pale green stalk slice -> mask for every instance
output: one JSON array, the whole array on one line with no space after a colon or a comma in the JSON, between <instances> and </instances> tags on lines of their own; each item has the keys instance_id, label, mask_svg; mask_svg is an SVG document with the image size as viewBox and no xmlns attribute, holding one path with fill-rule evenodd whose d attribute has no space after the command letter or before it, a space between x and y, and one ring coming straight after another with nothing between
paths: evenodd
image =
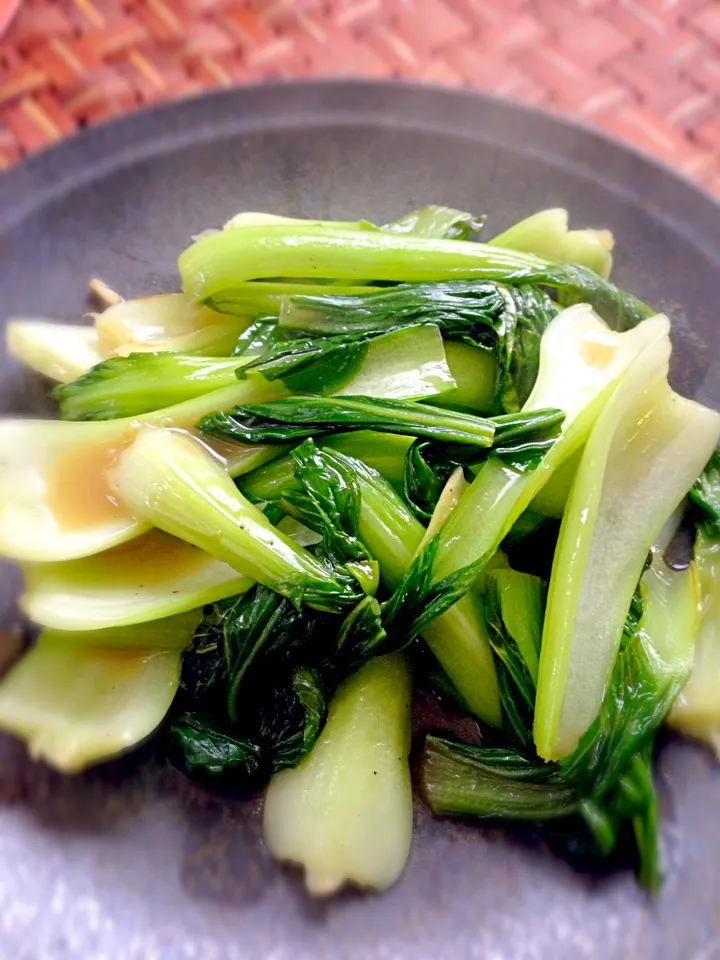
<instances>
[{"instance_id":1,"label":"pale green stalk slice","mask_svg":"<svg viewBox=\"0 0 720 960\"><path fill-rule=\"evenodd\" d=\"M669 337L665 336L650 343L629 368L598 418L589 438L570 493L555 554L544 628L534 727L536 749L545 759L560 759L571 754L600 709L618 649L626 614L648 552L666 521L704 467L720 435L720 415L674 394L666 382L670 350Z\"/></svg>"},{"instance_id":2,"label":"pale green stalk slice","mask_svg":"<svg viewBox=\"0 0 720 960\"><path fill-rule=\"evenodd\" d=\"M329 896L348 883L380 891L388 889L401 875L409 853L412 831L412 796L408 756L410 744L410 677L403 655L395 654L373 659L340 686L331 702L327 722L310 754L297 767L276 773L268 788L264 805L263 835L270 853L278 860L294 862L304 868L306 887L315 896Z\"/></svg>"},{"instance_id":3,"label":"pale green stalk slice","mask_svg":"<svg viewBox=\"0 0 720 960\"><path fill-rule=\"evenodd\" d=\"M40 635L36 644L10 671L0 683L0 728L24 740L32 757L45 762L64 773L75 773L133 748L152 734L166 716L179 684L181 650L189 642L199 619L199 612L194 616L174 617L166 632L162 624L152 624L157 636L151 638L147 628L124 627L124 636L112 630L77 634L48 631ZM168 642L167 650L160 647L161 642Z\"/></svg>"},{"instance_id":4,"label":"pale green stalk slice","mask_svg":"<svg viewBox=\"0 0 720 960\"><path fill-rule=\"evenodd\" d=\"M192 545L156 529L148 531L132 541L90 557L52 563L23 564L25 591L20 600L21 609L33 621L44 626L65 630L90 631L112 626L120 627L169 616L245 592L253 583L230 566Z\"/></svg>"},{"instance_id":5,"label":"pale green stalk slice","mask_svg":"<svg viewBox=\"0 0 720 960\"><path fill-rule=\"evenodd\" d=\"M303 601L319 609L336 610L335 600L349 604L353 595L350 585L342 585L331 570L273 526L264 514L240 493L221 462L198 440L181 431L165 430L144 426L138 432L131 445L120 454L108 480L119 502L125 505L134 516L144 518L148 523L209 553L244 575L288 597L298 604Z\"/></svg>"},{"instance_id":6,"label":"pale green stalk slice","mask_svg":"<svg viewBox=\"0 0 720 960\"><path fill-rule=\"evenodd\" d=\"M74 380L100 361L97 336L93 327L54 323L50 321L17 319L9 321L6 328L6 341L8 354L43 376L62 383Z\"/></svg>"},{"instance_id":7,"label":"pale green stalk slice","mask_svg":"<svg viewBox=\"0 0 720 960\"><path fill-rule=\"evenodd\" d=\"M699 620L692 671L689 681L676 701L669 719L670 726L706 743L720 756L720 538L701 536L696 551L694 565L698 582L699 604Z\"/></svg>"}]
</instances>

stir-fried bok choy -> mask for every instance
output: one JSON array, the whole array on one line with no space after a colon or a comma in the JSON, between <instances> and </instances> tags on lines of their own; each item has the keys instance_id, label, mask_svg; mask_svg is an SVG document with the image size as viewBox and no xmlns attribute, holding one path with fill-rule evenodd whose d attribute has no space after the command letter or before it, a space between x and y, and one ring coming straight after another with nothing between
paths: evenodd
<instances>
[{"instance_id":1,"label":"stir-fried bok choy","mask_svg":"<svg viewBox=\"0 0 720 960\"><path fill-rule=\"evenodd\" d=\"M156 735L157 754L204 787L247 796L266 786L262 833L272 857L301 866L309 892L326 897L347 884L384 891L402 876L412 842L412 763L424 800L437 815L531 822L555 846L591 862L631 851L641 884L656 891L664 874L652 753L663 722L720 750L720 414L679 395L667 383L672 347L669 319L610 281L615 238L604 228L570 226L566 210L542 210L493 236L483 216L433 204L388 222L307 220L246 211L200 231L178 260L181 292L130 300L98 278L89 287L101 307L84 325L18 318L6 326L8 352L49 381L59 420L0 420L0 554L19 563L25 581L19 607L42 632L0 681L0 728L25 740L31 755L68 774L114 758ZM418 749L410 756L414 687L478 726L480 741L419 729ZM676 530L694 533L692 560L679 565L670 559Z\"/></svg>"}]
</instances>

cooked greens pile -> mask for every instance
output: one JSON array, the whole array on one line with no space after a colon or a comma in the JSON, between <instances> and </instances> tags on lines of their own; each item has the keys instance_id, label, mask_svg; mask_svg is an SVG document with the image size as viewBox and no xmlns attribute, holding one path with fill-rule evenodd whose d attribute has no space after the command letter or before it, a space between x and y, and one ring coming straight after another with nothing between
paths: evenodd
<instances>
[{"instance_id":1,"label":"cooked greens pile","mask_svg":"<svg viewBox=\"0 0 720 960\"><path fill-rule=\"evenodd\" d=\"M569 230L565 210L544 210L483 243L484 218L433 205L386 224L310 221L247 212L200 236L178 259L183 292L125 301L99 280L90 285L105 303L90 327L17 320L7 326L12 355L54 381L61 420L0 421L0 553L19 562L26 582L20 608L42 632L0 684L0 727L25 739L33 756L71 773L135 747L153 734L169 761L207 786L243 794L267 786L263 832L272 855L303 865L309 891L325 896L348 882L384 890L400 877L412 842L410 735L413 688L423 687L451 712L475 718L478 736L471 743L428 732L415 751L423 797L436 814L524 821L573 857L601 858L630 850L642 884L656 890L663 876L652 747L664 721L718 748L720 728L720 415L676 394L667 382L671 347L668 319L610 282L612 237L606 230ZM667 560L682 521L694 536L694 554L683 565Z\"/></svg>"}]
</instances>

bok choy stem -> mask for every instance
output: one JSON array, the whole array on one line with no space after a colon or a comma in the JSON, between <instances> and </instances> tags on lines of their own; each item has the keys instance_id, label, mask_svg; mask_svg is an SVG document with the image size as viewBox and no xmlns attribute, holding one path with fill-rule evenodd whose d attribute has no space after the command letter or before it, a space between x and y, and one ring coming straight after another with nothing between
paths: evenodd
<instances>
[{"instance_id":1,"label":"bok choy stem","mask_svg":"<svg viewBox=\"0 0 720 960\"><path fill-rule=\"evenodd\" d=\"M542 650L535 723L535 742L541 757L559 759L571 753L601 707L622 634L626 614L650 547L668 518L697 477L720 436L720 415L675 395L666 382L671 343L666 335L650 343L631 365L593 427L567 503L553 565Z\"/></svg>"},{"instance_id":2,"label":"bok choy stem","mask_svg":"<svg viewBox=\"0 0 720 960\"><path fill-rule=\"evenodd\" d=\"M355 281L368 279L409 282L441 281L456 278L486 279L519 284L545 284L560 290L566 303L588 302L623 330L654 312L635 298L621 291L586 268L566 263L553 263L538 257L484 244L470 244L463 241L429 239L372 232L330 231L317 226L264 226L220 233L200 240L181 254L178 263L185 293L198 301L212 300L218 306L216 295L241 287L245 281L266 280L273 277Z\"/></svg>"},{"instance_id":3,"label":"bok choy stem","mask_svg":"<svg viewBox=\"0 0 720 960\"><path fill-rule=\"evenodd\" d=\"M525 408L529 412L537 407L556 406L566 412L562 436L531 473L523 473L497 460L489 460L482 468L443 530L434 569L435 582L470 565L477 567L477 574L493 554L520 515L559 467L584 444L596 419L612 392L614 382L645 344L667 334L668 324L664 317L654 318L623 334L612 334L587 307L577 306L561 313L551 325L543 339L540 373L535 389Z\"/></svg>"},{"instance_id":4,"label":"bok choy stem","mask_svg":"<svg viewBox=\"0 0 720 960\"><path fill-rule=\"evenodd\" d=\"M472 593L464 597L423 631L423 638L462 696L469 709L489 724L499 727L501 720L499 695L492 655L479 599ZM372 468L363 463L336 453L347 467L354 472L361 491L361 504L358 533L369 552L380 563L380 577L387 589L394 590L402 581L424 537L425 530L391 486ZM254 500L283 500L284 493L293 482L290 460L283 459L249 474L241 483L241 489Z\"/></svg>"},{"instance_id":5,"label":"bok choy stem","mask_svg":"<svg viewBox=\"0 0 720 960\"><path fill-rule=\"evenodd\" d=\"M142 428L129 448L120 454L111 480L119 498L131 511L160 529L205 550L243 574L287 597L298 607L302 602L321 610L337 611L360 600L357 586L352 578L330 569L271 525L268 519L239 492L221 464L200 442L187 435L173 431Z\"/></svg>"},{"instance_id":6,"label":"bok choy stem","mask_svg":"<svg viewBox=\"0 0 720 960\"><path fill-rule=\"evenodd\" d=\"M378 890L388 889L402 873L410 848L412 828L412 797L408 756L410 745L410 675L402 654L393 654L371 660L340 686L330 705L327 722L309 755L294 768L275 774L267 790L263 818L263 836L273 857L303 866L307 888L314 895L327 896L349 883Z\"/></svg>"},{"instance_id":7,"label":"bok choy stem","mask_svg":"<svg viewBox=\"0 0 720 960\"><path fill-rule=\"evenodd\" d=\"M190 642L200 612L153 623L151 630L144 626L79 633L46 631L0 683L0 728L25 740L31 755L66 773L74 773L131 749L147 738L161 723L171 704L179 683L181 650Z\"/></svg>"}]
</instances>

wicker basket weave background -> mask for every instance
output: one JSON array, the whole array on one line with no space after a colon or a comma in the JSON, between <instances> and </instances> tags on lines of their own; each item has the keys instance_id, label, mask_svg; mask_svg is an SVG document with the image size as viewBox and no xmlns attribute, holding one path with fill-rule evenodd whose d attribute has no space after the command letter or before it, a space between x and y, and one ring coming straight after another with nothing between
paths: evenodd
<instances>
[{"instance_id":1,"label":"wicker basket weave background","mask_svg":"<svg viewBox=\"0 0 720 960\"><path fill-rule=\"evenodd\" d=\"M80 128L156 101L197 93L203 89L277 77L348 76L397 77L471 87L564 111L637 145L720 193L720 0L245 0L25 0L0 45L0 169Z\"/></svg>"}]
</instances>

